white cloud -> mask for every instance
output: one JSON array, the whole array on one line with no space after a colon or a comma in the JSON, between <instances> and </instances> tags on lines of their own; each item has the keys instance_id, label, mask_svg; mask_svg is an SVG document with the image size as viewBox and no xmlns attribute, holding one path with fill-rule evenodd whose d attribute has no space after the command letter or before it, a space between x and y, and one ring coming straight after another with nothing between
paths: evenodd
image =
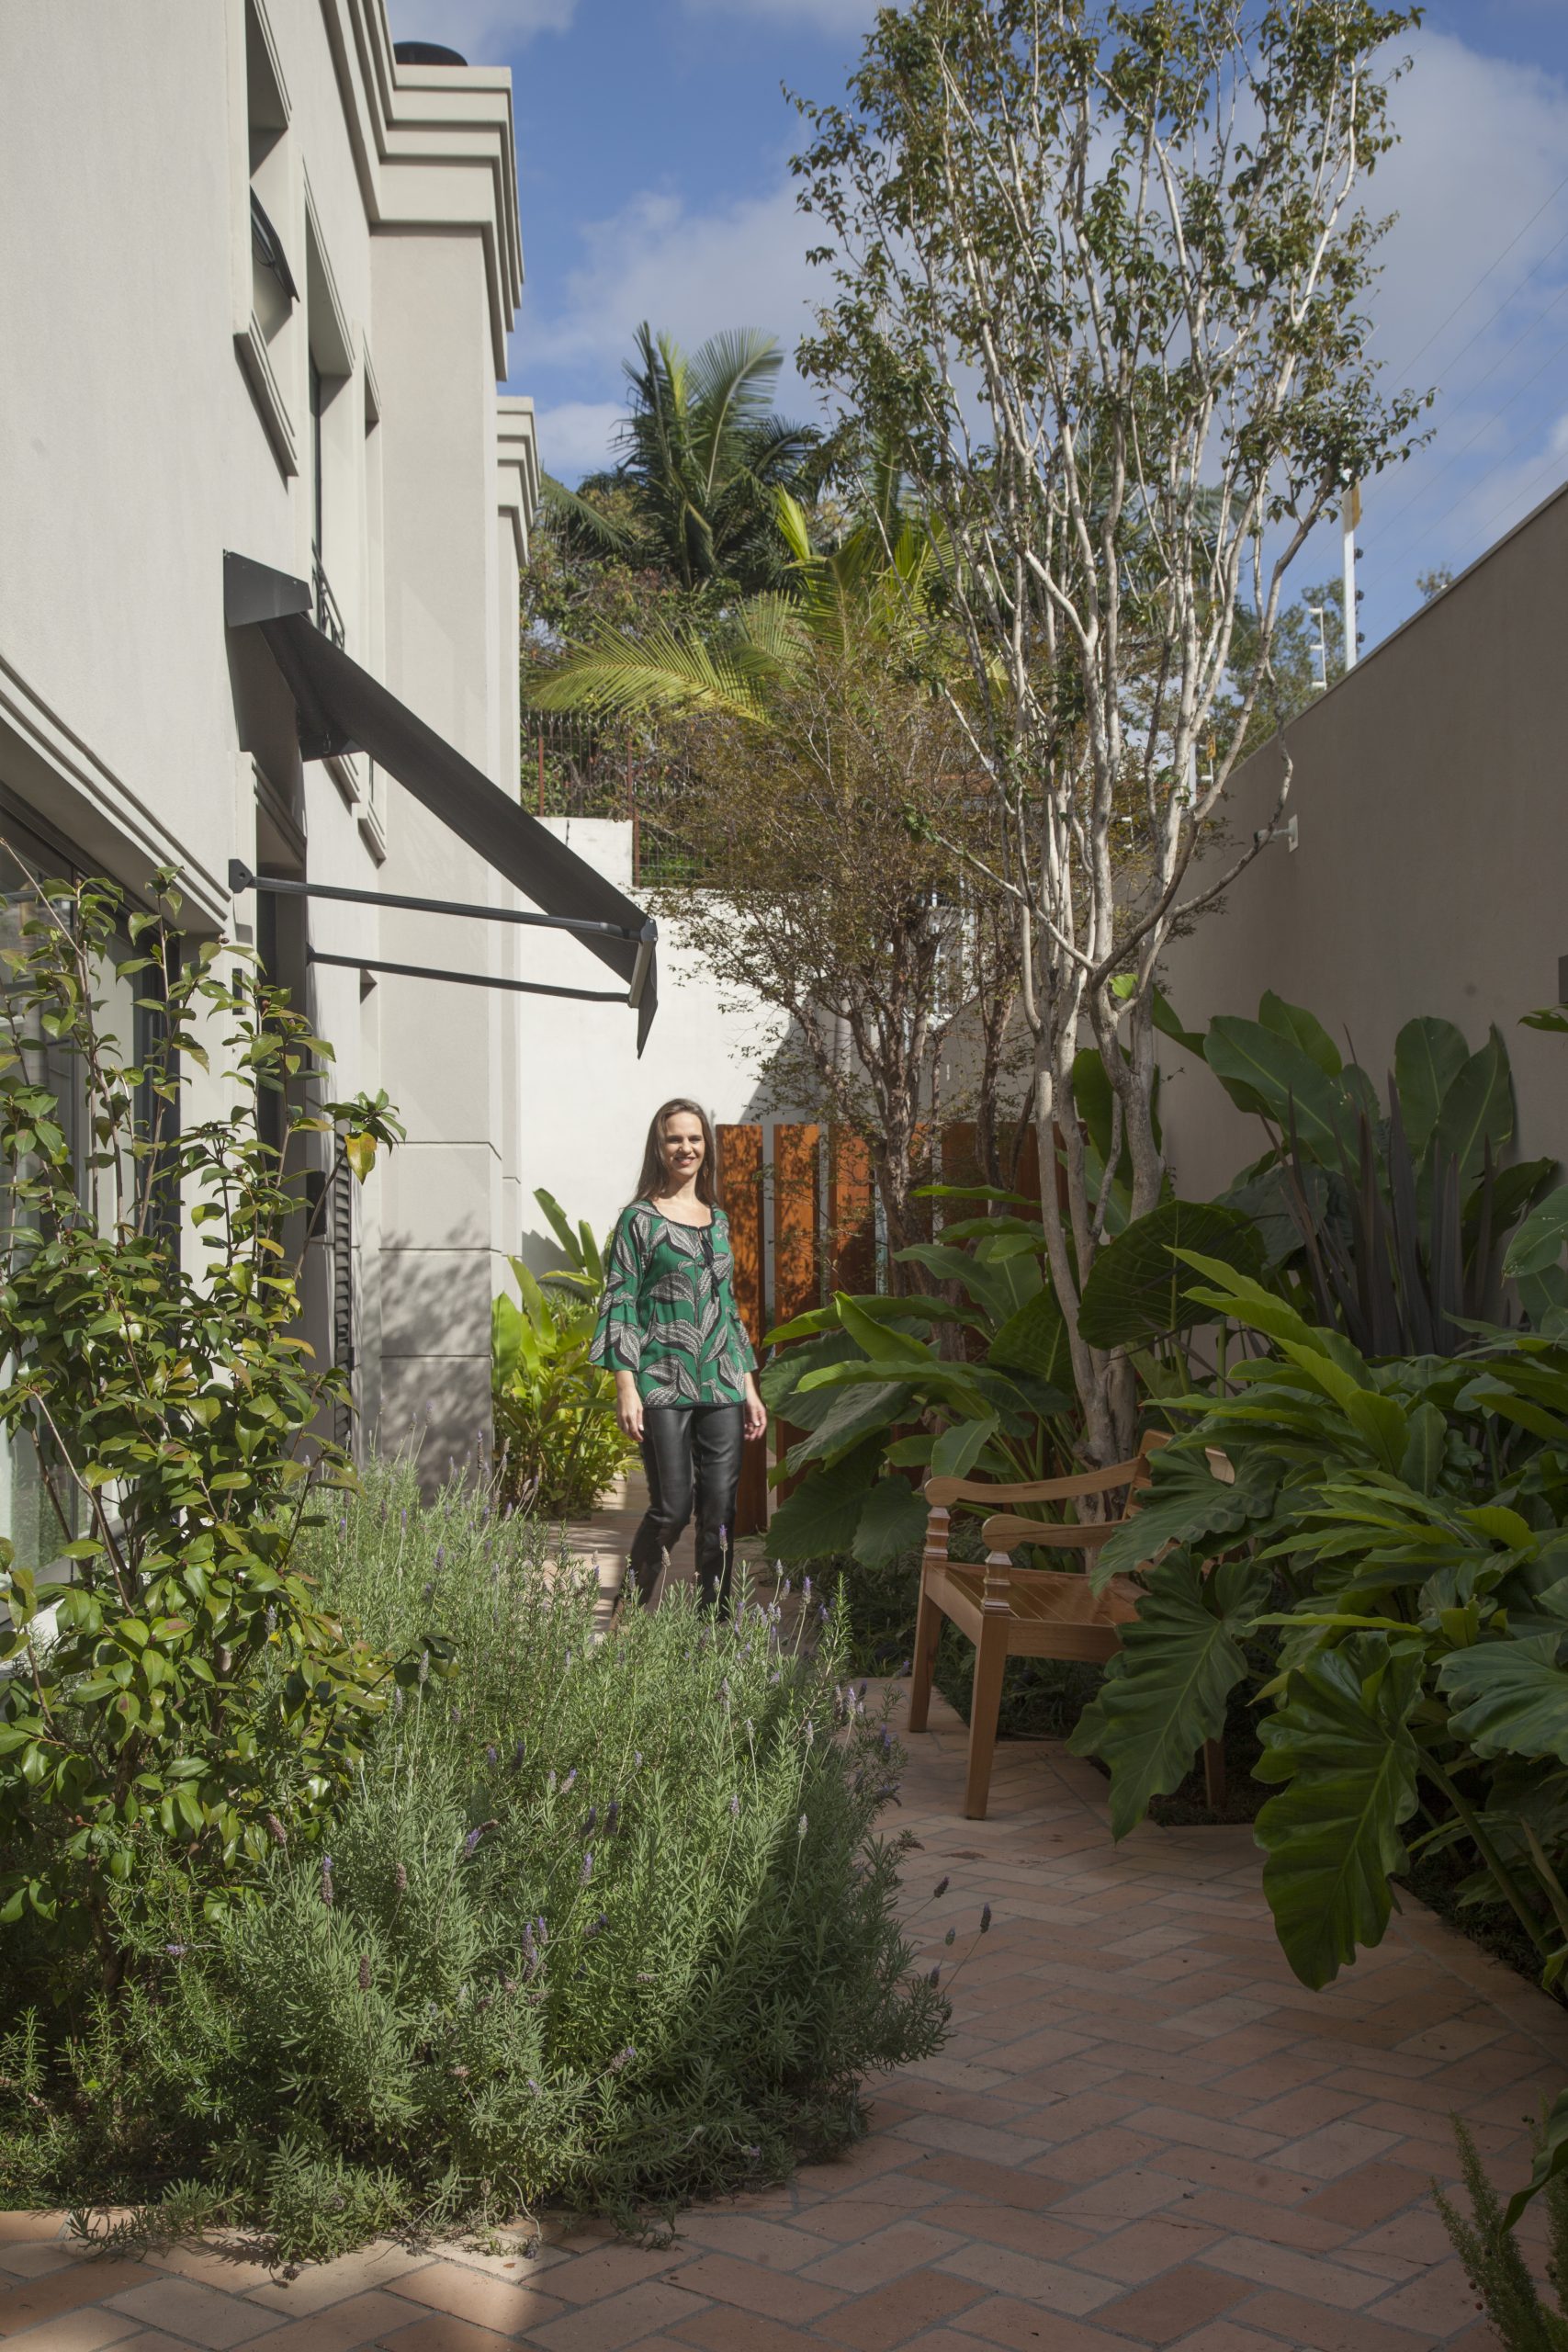
<instances>
[{"instance_id":1,"label":"white cloud","mask_svg":"<svg viewBox=\"0 0 1568 2352\"><path fill-rule=\"evenodd\" d=\"M697 212L668 193L642 193L614 215L583 230L586 260L567 277L564 299L551 315L525 314L513 365L519 383L534 383L542 370L585 381L591 390L617 378L638 322L646 320L690 349L717 330L752 326L776 335L786 355L777 403L785 414L815 415L818 397L801 382L787 356L810 323L811 305L830 291L824 274L806 262L815 225L796 210L792 182L783 178L773 192Z\"/></svg>"},{"instance_id":2,"label":"white cloud","mask_svg":"<svg viewBox=\"0 0 1568 2352\"><path fill-rule=\"evenodd\" d=\"M1370 488L1361 535L1373 636L1411 609L1416 574L1441 563L1462 569L1553 487L1568 468L1559 415L1561 367L1554 356L1568 319L1568 196L1557 195L1568 141L1568 87L1551 74L1478 53L1453 38L1434 33L1419 40L1416 71L1393 91L1393 111L1404 137L1370 182L1370 209L1400 212L1382 250L1383 275L1372 297L1386 383L1438 388L1432 443L1405 467Z\"/></svg>"},{"instance_id":3,"label":"white cloud","mask_svg":"<svg viewBox=\"0 0 1568 2352\"><path fill-rule=\"evenodd\" d=\"M504 62L506 52L543 31L563 32L570 28L577 0L389 0L389 13L394 39L424 39L451 46L476 65Z\"/></svg>"},{"instance_id":4,"label":"white cloud","mask_svg":"<svg viewBox=\"0 0 1568 2352\"><path fill-rule=\"evenodd\" d=\"M573 484L582 474L602 469L612 461L611 436L625 410L620 401L570 401L536 410L536 424L540 462L545 471Z\"/></svg>"},{"instance_id":5,"label":"white cloud","mask_svg":"<svg viewBox=\"0 0 1568 2352\"><path fill-rule=\"evenodd\" d=\"M869 28L881 0L684 0L689 14L752 19L764 18L807 26L831 35L855 34Z\"/></svg>"}]
</instances>

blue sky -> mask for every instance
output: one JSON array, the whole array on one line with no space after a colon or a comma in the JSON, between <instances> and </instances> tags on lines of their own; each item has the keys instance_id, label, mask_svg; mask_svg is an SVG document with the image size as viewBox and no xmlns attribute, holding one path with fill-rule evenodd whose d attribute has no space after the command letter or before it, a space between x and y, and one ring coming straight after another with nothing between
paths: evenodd
<instances>
[{"instance_id":1,"label":"blue sky","mask_svg":"<svg viewBox=\"0 0 1568 2352\"><path fill-rule=\"evenodd\" d=\"M527 288L513 351L513 387L536 399L543 462L568 481L602 460L620 399L620 362L645 315L689 345L727 325L759 325L791 347L806 324L813 275L803 259L810 230L795 212L786 164L797 135L780 82L823 98L838 95L873 11L871 0L389 0L394 31L447 40L475 61L513 68ZM1420 603L1416 576L1441 564L1461 570L1568 476L1568 0L1437 0L1412 46L1416 69L1394 94L1404 142L1371 185L1377 210L1398 209L1374 306L1380 351L1406 381L1440 387L1434 443L1401 472L1369 487L1360 533L1363 632L1373 644ZM1293 574L1302 585L1336 571L1338 549L1325 538ZM811 414L812 398L786 373L782 404Z\"/></svg>"}]
</instances>

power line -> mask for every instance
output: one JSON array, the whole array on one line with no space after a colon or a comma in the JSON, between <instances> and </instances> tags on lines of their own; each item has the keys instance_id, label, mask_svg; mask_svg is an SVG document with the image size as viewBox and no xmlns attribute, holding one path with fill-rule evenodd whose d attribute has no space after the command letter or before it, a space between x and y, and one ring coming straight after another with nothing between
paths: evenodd
<instances>
[{"instance_id":1,"label":"power line","mask_svg":"<svg viewBox=\"0 0 1568 2352\"><path fill-rule=\"evenodd\" d=\"M1512 459L1514 453L1510 450L1505 452L1463 490L1445 512L1432 522L1412 540L1405 543L1404 551L1405 560L1418 552L1434 532L1440 529L1475 491ZM1568 464L1568 452L1554 457L1531 478L1530 488L1557 467ZM1495 510L1495 514L1483 528L1488 528L1495 514L1506 512L1508 506L1517 502L1511 498L1500 508Z\"/></svg>"},{"instance_id":2,"label":"power line","mask_svg":"<svg viewBox=\"0 0 1568 2352\"><path fill-rule=\"evenodd\" d=\"M1379 522L1379 528L1388 535L1413 506L1430 496L1437 486L1484 433L1529 390L1562 349L1562 337L1554 340L1538 367L1526 378L1499 407L1488 413L1466 441L1450 453L1436 474L1417 487L1392 514ZM1564 284L1545 310L1501 353L1460 404L1461 413L1473 393L1568 298L1568 283Z\"/></svg>"},{"instance_id":3,"label":"power line","mask_svg":"<svg viewBox=\"0 0 1568 2352\"><path fill-rule=\"evenodd\" d=\"M1514 250L1533 225L1568 187L1568 174L1563 178L1530 216L1508 243L1473 283L1461 300L1415 353L1393 372L1403 376L1416 364L1462 311L1473 296ZM1477 329L1454 356L1455 360L1492 323L1514 297L1511 292L1482 328ZM1561 239L1533 266L1526 277L1533 276L1564 240Z\"/></svg>"}]
</instances>

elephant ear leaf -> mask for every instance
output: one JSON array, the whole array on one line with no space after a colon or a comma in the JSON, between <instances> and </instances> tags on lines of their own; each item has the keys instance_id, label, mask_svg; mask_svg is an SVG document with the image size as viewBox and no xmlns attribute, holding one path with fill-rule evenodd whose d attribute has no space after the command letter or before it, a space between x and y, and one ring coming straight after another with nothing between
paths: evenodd
<instances>
[{"instance_id":1,"label":"elephant ear leaf","mask_svg":"<svg viewBox=\"0 0 1568 2352\"><path fill-rule=\"evenodd\" d=\"M1568 1673L1556 1664L1557 1635L1549 1634L1483 1643L1453 1652L1440 1668L1438 1680L1451 1701L1450 1729L1483 1758L1507 1753L1542 1758L1550 1754L1568 1763Z\"/></svg>"},{"instance_id":2,"label":"elephant ear leaf","mask_svg":"<svg viewBox=\"0 0 1568 2352\"><path fill-rule=\"evenodd\" d=\"M1266 1854L1262 1883L1281 1946L1296 1976L1319 1990L1363 1949L1381 1942L1393 1906L1389 1879L1408 1863L1400 1828L1416 1809L1417 1749L1407 1721L1420 1692L1420 1653L1414 1644L1393 1649L1383 1635L1359 1634L1291 1671L1283 1702L1262 1726L1263 1751L1255 1777L1286 1783L1258 1815L1257 1837Z\"/></svg>"},{"instance_id":3,"label":"elephant ear leaf","mask_svg":"<svg viewBox=\"0 0 1568 2352\"><path fill-rule=\"evenodd\" d=\"M927 1523L927 1507L921 1496L905 1478L895 1474L880 1477L872 1487L863 1508L852 1547L855 1559L871 1569L890 1566L902 1555L923 1547Z\"/></svg>"},{"instance_id":4,"label":"elephant ear leaf","mask_svg":"<svg viewBox=\"0 0 1568 2352\"><path fill-rule=\"evenodd\" d=\"M1441 1103L1470 1057L1464 1034L1454 1023L1427 1016L1409 1022L1399 1033L1394 1050L1394 1081L1399 1100L1400 1115L1411 1154L1420 1156L1434 1129Z\"/></svg>"},{"instance_id":5,"label":"elephant ear leaf","mask_svg":"<svg viewBox=\"0 0 1568 2352\"><path fill-rule=\"evenodd\" d=\"M1341 1055L1323 1024L1306 1009L1290 1004L1271 990L1265 993L1259 1004L1259 1024L1297 1045L1327 1077L1337 1078L1344 1067Z\"/></svg>"},{"instance_id":6,"label":"elephant ear leaf","mask_svg":"<svg viewBox=\"0 0 1568 2352\"><path fill-rule=\"evenodd\" d=\"M1080 1718L1070 1743L1073 1753L1098 1755L1111 1771L1111 1820L1113 1836L1122 1838L1143 1819L1152 1797L1178 1788L1202 1742L1223 1733L1228 1695L1247 1670L1242 1642L1269 1599L1269 1572L1249 1560L1225 1562L1209 1577L1186 1555L1179 1555L1157 1571L1140 1600L1137 1619L1123 1629L1121 1649L1110 1663L1100 1692Z\"/></svg>"},{"instance_id":7,"label":"elephant ear leaf","mask_svg":"<svg viewBox=\"0 0 1568 2352\"><path fill-rule=\"evenodd\" d=\"M769 1522L767 1536L770 1555L784 1561L808 1561L852 1551L883 1452L880 1440L866 1442L829 1468L811 1473L777 1510Z\"/></svg>"},{"instance_id":8,"label":"elephant ear leaf","mask_svg":"<svg viewBox=\"0 0 1568 2352\"><path fill-rule=\"evenodd\" d=\"M1462 1182L1470 1182L1481 1170L1489 1147L1493 1160L1500 1159L1514 1132L1515 1117L1512 1076L1506 1049L1499 1032L1494 1027L1485 1045L1465 1062L1442 1100L1434 1131L1438 1151L1455 1160Z\"/></svg>"},{"instance_id":9,"label":"elephant ear leaf","mask_svg":"<svg viewBox=\"0 0 1568 2352\"><path fill-rule=\"evenodd\" d=\"M1103 1349L1134 1346L1213 1318L1217 1310L1193 1296L1191 1272L1172 1253L1182 1250L1224 1261L1244 1275L1256 1277L1264 1272L1264 1244L1250 1218L1236 1208L1170 1199L1138 1219L1099 1250L1081 1297L1078 1320L1080 1335L1089 1345Z\"/></svg>"},{"instance_id":10,"label":"elephant ear leaf","mask_svg":"<svg viewBox=\"0 0 1568 2352\"><path fill-rule=\"evenodd\" d=\"M1055 1388L1071 1390L1073 1379L1068 1331L1055 1291L1046 1283L998 1329L987 1349L987 1362L995 1367L1028 1374Z\"/></svg>"},{"instance_id":11,"label":"elephant ear leaf","mask_svg":"<svg viewBox=\"0 0 1568 2352\"><path fill-rule=\"evenodd\" d=\"M1554 1189L1525 1219L1512 1238L1504 1262L1504 1273L1512 1278L1539 1274L1559 1264L1568 1235L1568 1185Z\"/></svg>"},{"instance_id":12,"label":"elephant ear leaf","mask_svg":"<svg viewBox=\"0 0 1568 2352\"><path fill-rule=\"evenodd\" d=\"M1212 1535L1231 1535L1270 1513L1280 1477L1280 1466L1259 1454L1244 1460L1233 1484L1215 1477L1202 1450L1186 1442L1163 1449L1151 1459L1151 1484L1140 1492L1137 1510L1100 1550L1091 1573L1098 1589L1117 1574L1132 1572L1156 1557L1168 1544L1194 1544Z\"/></svg>"}]
</instances>

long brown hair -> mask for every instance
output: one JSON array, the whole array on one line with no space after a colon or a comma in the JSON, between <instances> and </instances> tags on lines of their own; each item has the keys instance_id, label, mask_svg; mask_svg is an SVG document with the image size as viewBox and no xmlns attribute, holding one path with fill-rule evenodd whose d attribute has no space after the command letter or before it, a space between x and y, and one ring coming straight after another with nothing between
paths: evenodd
<instances>
[{"instance_id":1,"label":"long brown hair","mask_svg":"<svg viewBox=\"0 0 1568 2352\"><path fill-rule=\"evenodd\" d=\"M687 1114L700 1122L705 1151L695 1180L696 1197L710 1207L716 1201L716 1148L713 1128L705 1110L699 1103L685 1098L674 1098L662 1104L654 1115L648 1134L641 1172L635 1198L652 1201L663 1191L669 1178L662 1153L663 1127L668 1119L677 1114Z\"/></svg>"}]
</instances>

